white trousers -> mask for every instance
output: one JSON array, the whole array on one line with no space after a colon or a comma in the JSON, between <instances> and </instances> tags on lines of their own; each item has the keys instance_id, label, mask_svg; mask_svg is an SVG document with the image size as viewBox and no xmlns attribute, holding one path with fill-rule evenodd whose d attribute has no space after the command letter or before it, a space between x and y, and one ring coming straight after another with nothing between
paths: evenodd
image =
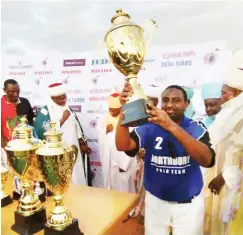
<instances>
[{"instance_id":1,"label":"white trousers","mask_svg":"<svg viewBox=\"0 0 243 235\"><path fill-rule=\"evenodd\" d=\"M164 201L156 197L147 191L146 190L145 207L145 235L170 235L170 229L172 229L172 235L203 235L204 208L204 202L203 197L204 196L200 195L194 198L191 203L177 204Z\"/></svg>"}]
</instances>

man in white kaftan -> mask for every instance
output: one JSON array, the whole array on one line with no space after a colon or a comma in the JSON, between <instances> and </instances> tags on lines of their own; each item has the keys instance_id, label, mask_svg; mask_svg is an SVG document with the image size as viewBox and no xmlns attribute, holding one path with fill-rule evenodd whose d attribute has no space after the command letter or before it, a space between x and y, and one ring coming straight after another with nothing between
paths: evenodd
<instances>
[{"instance_id":1,"label":"man in white kaftan","mask_svg":"<svg viewBox=\"0 0 243 235\"><path fill-rule=\"evenodd\" d=\"M214 123L210 126L209 131L211 142L215 148L216 156L216 161L215 166L207 171L205 179L205 187L204 192L206 200L205 211L205 235L230 235L230 224L234 219L237 212L239 213L240 198L242 198L243 184L243 168L242 164L243 160L243 92L243 70L240 70L234 63L230 65L229 72L227 79L223 84L221 98L223 104L222 109L216 116ZM243 234L241 232L233 234ZM242 62L242 68L243 66L243 59Z\"/></svg>"},{"instance_id":2,"label":"man in white kaftan","mask_svg":"<svg viewBox=\"0 0 243 235\"><path fill-rule=\"evenodd\" d=\"M66 93L64 86L60 83L56 83L49 86L48 90L50 96L48 104L41 109L37 116L35 124L35 130L37 135L39 139L44 139L44 132L50 128L50 121L56 121L57 125L56 126L59 131L63 133L62 140L66 143L70 145L76 145L78 148L78 157L73 169L72 180L72 184L87 185L87 180L84 171L85 171L83 162L81 154L82 148L86 147L85 146L85 138L82 132L80 124L74 111L70 109L70 108L66 103L67 98Z\"/></svg>"},{"instance_id":3,"label":"man in white kaftan","mask_svg":"<svg viewBox=\"0 0 243 235\"><path fill-rule=\"evenodd\" d=\"M103 183L103 187L108 189L120 191L125 192L135 192L135 181L137 166L137 162L135 158L131 158L124 153L117 151L115 144L115 133L116 127L118 120L119 115L121 111L121 106L118 93L113 93L115 94L110 95L108 99L109 112L104 119L99 125L100 152L102 167Z\"/></svg>"}]
</instances>

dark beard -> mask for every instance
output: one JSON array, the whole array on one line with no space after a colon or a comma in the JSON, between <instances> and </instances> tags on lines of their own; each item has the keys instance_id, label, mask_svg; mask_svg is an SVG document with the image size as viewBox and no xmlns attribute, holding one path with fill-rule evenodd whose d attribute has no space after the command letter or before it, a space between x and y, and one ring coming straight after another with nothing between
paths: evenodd
<instances>
[{"instance_id":1,"label":"dark beard","mask_svg":"<svg viewBox=\"0 0 243 235\"><path fill-rule=\"evenodd\" d=\"M182 115L172 114L174 115L167 115L171 118L170 119L177 123L180 122L181 118L182 120Z\"/></svg>"}]
</instances>

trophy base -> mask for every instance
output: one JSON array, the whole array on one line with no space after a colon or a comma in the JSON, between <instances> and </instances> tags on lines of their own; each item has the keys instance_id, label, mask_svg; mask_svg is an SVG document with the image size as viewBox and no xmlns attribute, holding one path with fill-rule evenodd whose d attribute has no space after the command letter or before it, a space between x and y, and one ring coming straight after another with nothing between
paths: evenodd
<instances>
[{"instance_id":1,"label":"trophy base","mask_svg":"<svg viewBox=\"0 0 243 235\"><path fill-rule=\"evenodd\" d=\"M21 235L31 235L38 232L44 228L44 224L46 223L46 211L44 207L38 211L31 215L27 216L22 215L22 214L17 211L15 211L15 223L11 228L12 230Z\"/></svg>"},{"instance_id":2,"label":"trophy base","mask_svg":"<svg viewBox=\"0 0 243 235\"><path fill-rule=\"evenodd\" d=\"M121 123L122 126L130 127L134 127L143 125L147 123L150 116L146 113L147 107L147 100L143 99L139 99L132 102L125 104L122 109L123 109L124 119Z\"/></svg>"},{"instance_id":3,"label":"trophy base","mask_svg":"<svg viewBox=\"0 0 243 235\"><path fill-rule=\"evenodd\" d=\"M64 229L65 230L60 231L56 230L48 225L49 224L45 224L44 235L82 235L84 234L80 231L78 223L78 220L74 218L72 222L72 224L71 224Z\"/></svg>"},{"instance_id":4,"label":"trophy base","mask_svg":"<svg viewBox=\"0 0 243 235\"><path fill-rule=\"evenodd\" d=\"M10 196L10 195L7 196L1 199L1 207L4 207L12 203L13 202Z\"/></svg>"},{"instance_id":5,"label":"trophy base","mask_svg":"<svg viewBox=\"0 0 243 235\"><path fill-rule=\"evenodd\" d=\"M19 201L18 200L20 199L21 195L22 194L17 193L19 192L13 191L13 195L12 199L15 200Z\"/></svg>"}]
</instances>

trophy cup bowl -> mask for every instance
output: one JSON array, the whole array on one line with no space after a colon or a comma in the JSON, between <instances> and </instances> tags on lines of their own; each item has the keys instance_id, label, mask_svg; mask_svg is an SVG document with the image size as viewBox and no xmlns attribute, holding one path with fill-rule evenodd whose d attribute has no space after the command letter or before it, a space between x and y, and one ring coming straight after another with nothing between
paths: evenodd
<instances>
[{"instance_id":1,"label":"trophy cup bowl","mask_svg":"<svg viewBox=\"0 0 243 235\"><path fill-rule=\"evenodd\" d=\"M62 234L69 234L78 235L82 234L79 229L78 223L77 219L73 218L69 210L64 207L63 199L63 195L66 191L69 186L72 175L73 168L77 158L78 154L78 149L75 145L69 146L61 142L62 133L57 132L55 128L56 122L52 121L50 122L51 130L45 133L46 139L45 145L40 148L36 151L37 156L42 178L48 189L54 194L54 198L55 206L51 213L47 219L47 223L45 226L45 235L52 234L60 234L56 232L64 232Z\"/></svg>"},{"instance_id":2,"label":"trophy cup bowl","mask_svg":"<svg viewBox=\"0 0 243 235\"><path fill-rule=\"evenodd\" d=\"M1 166L1 207L3 207L8 205L12 203L12 199L11 199L10 195L6 194L4 191L5 184L7 181L9 173L9 169L5 168L6 167Z\"/></svg>"},{"instance_id":3,"label":"trophy cup bowl","mask_svg":"<svg viewBox=\"0 0 243 235\"><path fill-rule=\"evenodd\" d=\"M46 220L45 210L41 204L38 196L33 191L32 185L30 182L31 178L27 177L29 169L33 168L32 164L36 156L35 152L38 147L38 140L33 138L32 133L32 129L26 125L27 119L23 117L19 126L14 129L14 139L7 143L7 145L5 148L7 155L8 162L10 166L13 171L20 179L22 187L22 191L21 196L18 202L17 210L15 212L15 223L12 227L13 230L20 234L24 233L29 234L37 232L42 229Z\"/></svg>"},{"instance_id":4,"label":"trophy cup bowl","mask_svg":"<svg viewBox=\"0 0 243 235\"><path fill-rule=\"evenodd\" d=\"M144 61L145 51L145 45L142 28L135 24L130 22L130 17L127 13L123 13L121 9L117 9L117 15L114 16L111 21L113 24L105 36L105 40L109 55L110 59L113 64L120 72L126 76L126 80L130 83L133 89L134 93L132 97L130 97L128 102L123 107L124 119L121 124L124 126L134 127L135 126L141 125L146 123L149 116L146 112L148 99L144 93L143 89L138 85L137 80L137 75L141 68Z\"/></svg>"}]
</instances>

